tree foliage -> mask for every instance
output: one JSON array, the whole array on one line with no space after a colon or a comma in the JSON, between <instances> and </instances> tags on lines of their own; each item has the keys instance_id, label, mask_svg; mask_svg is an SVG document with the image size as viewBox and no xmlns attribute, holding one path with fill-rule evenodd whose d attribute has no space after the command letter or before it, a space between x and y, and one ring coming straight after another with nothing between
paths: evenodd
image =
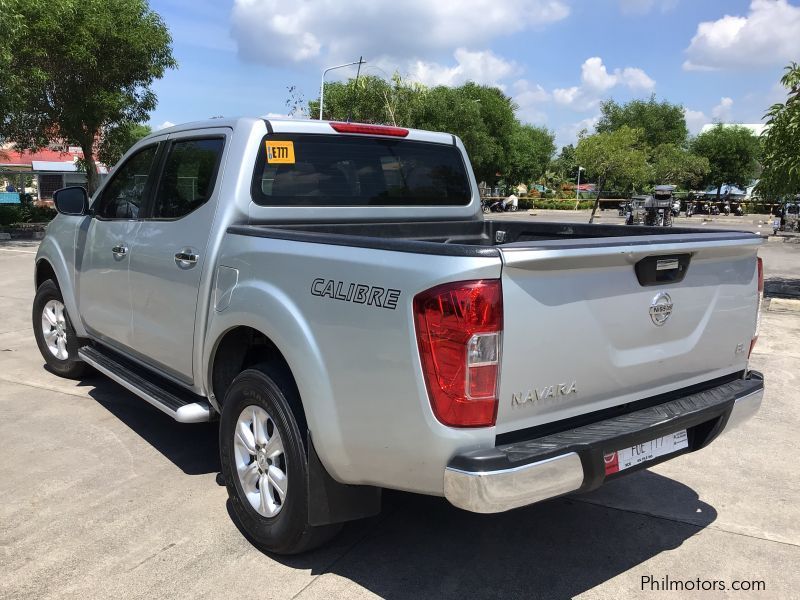
<instances>
[{"instance_id":1,"label":"tree foliage","mask_svg":"<svg viewBox=\"0 0 800 600\"><path fill-rule=\"evenodd\" d=\"M576 150L574 144L569 144L562 147L557 158L553 161L553 165L554 170L562 180L573 181L577 180L578 168L578 163L576 157Z\"/></svg>"},{"instance_id":2,"label":"tree foliage","mask_svg":"<svg viewBox=\"0 0 800 600\"><path fill-rule=\"evenodd\" d=\"M37 149L56 139L76 143L83 149L87 170L89 190L93 191L98 182L95 162L97 145L103 131L123 123L144 122L156 105L156 97L149 85L176 64L172 55L170 34L159 15L151 11L146 0L3 0L3 18L15 21L2 48L13 48L9 58L5 58L7 50L0 50L0 109L0 135L22 148Z\"/></svg>"},{"instance_id":3,"label":"tree foliage","mask_svg":"<svg viewBox=\"0 0 800 600\"><path fill-rule=\"evenodd\" d=\"M545 172L555 150L554 135L546 129L529 125L523 125L517 124L512 133L507 162L503 178L513 184L538 180Z\"/></svg>"},{"instance_id":4,"label":"tree foliage","mask_svg":"<svg viewBox=\"0 0 800 600\"><path fill-rule=\"evenodd\" d=\"M703 181L710 169L709 160L705 157L699 156L676 144L666 143L658 146L652 153L652 175L651 180L656 184L676 184L690 189L699 186Z\"/></svg>"},{"instance_id":5,"label":"tree foliage","mask_svg":"<svg viewBox=\"0 0 800 600\"><path fill-rule=\"evenodd\" d=\"M576 158L579 164L585 168L589 177L593 177L597 182L598 191L590 222L593 220L603 189L609 185L619 190L628 190L641 186L647 181L649 173L647 145L642 130L623 125L615 130L590 135L579 140L576 150Z\"/></svg>"},{"instance_id":6,"label":"tree foliage","mask_svg":"<svg viewBox=\"0 0 800 600\"><path fill-rule=\"evenodd\" d=\"M789 194L800 194L800 65L792 61L781 80L781 84L788 90L788 99L783 103L774 104L767 112L767 126L761 137L763 170L756 191L762 196L775 198Z\"/></svg>"},{"instance_id":7,"label":"tree foliage","mask_svg":"<svg viewBox=\"0 0 800 600\"><path fill-rule=\"evenodd\" d=\"M666 101L658 102L653 94L647 101L636 99L621 105L612 99L605 101L601 104L601 117L596 126L596 133L603 133L615 131L624 126L641 130L644 141L653 149L662 144L672 144L678 146L685 144L688 134L683 107Z\"/></svg>"},{"instance_id":8,"label":"tree foliage","mask_svg":"<svg viewBox=\"0 0 800 600\"><path fill-rule=\"evenodd\" d=\"M533 181L541 176L554 149L552 134L543 129L520 124L515 115L515 104L498 89L469 82L458 87L437 86L430 88L403 80L398 74L389 81L373 76L367 76L342 82L325 83L323 118L331 120L350 120L360 122L386 124L453 133L461 138L469 155L477 179L493 185L502 177L509 184ZM309 101L309 111L312 116L319 115L319 101Z\"/></svg>"},{"instance_id":9,"label":"tree foliage","mask_svg":"<svg viewBox=\"0 0 800 600\"><path fill-rule=\"evenodd\" d=\"M111 168L120 160L127 150L137 142L151 133L151 129L149 126L137 123L124 122L107 128L102 132L102 136L97 153L97 159Z\"/></svg>"},{"instance_id":10,"label":"tree foliage","mask_svg":"<svg viewBox=\"0 0 800 600\"><path fill-rule=\"evenodd\" d=\"M722 184L732 184L741 187L746 187L756 175L758 167L759 145L758 138L748 129L741 127L718 124L711 129L697 136L692 143L692 149L695 154L707 158L710 168L703 181L717 188L717 196L719 196Z\"/></svg>"}]
</instances>

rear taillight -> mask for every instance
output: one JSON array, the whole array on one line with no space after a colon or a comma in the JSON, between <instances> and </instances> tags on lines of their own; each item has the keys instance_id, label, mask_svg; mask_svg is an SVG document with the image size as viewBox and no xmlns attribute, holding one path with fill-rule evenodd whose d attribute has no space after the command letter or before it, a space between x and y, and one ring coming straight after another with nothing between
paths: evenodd
<instances>
[{"instance_id":1,"label":"rear taillight","mask_svg":"<svg viewBox=\"0 0 800 600\"><path fill-rule=\"evenodd\" d=\"M758 339L760 326L762 305L763 304L764 290L764 280L762 259L759 257L757 260L758 286L758 294L757 309L755 331L750 345L750 349L748 355L748 359L755 345Z\"/></svg>"},{"instance_id":2,"label":"rear taillight","mask_svg":"<svg viewBox=\"0 0 800 600\"><path fill-rule=\"evenodd\" d=\"M494 425L497 412L501 343L503 324L502 291L500 280L477 280L450 283L432 288L417 295L414 299L414 313L419 351L430 402L436 418L445 425L457 427L478 427Z\"/></svg>"},{"instance_id":3,"label":"rear taillight","mask_svg":"<svg viewBox=\"0 0 800 600\"><path fill-rule=\"evenodd\" d=\"M353 123L335 122L331 122L330 125L334 130L340 133L351 133L373 135L378 135L398 137L405 137L409 135L409 130L401 127Z\"/></svg>"}]
</instances>

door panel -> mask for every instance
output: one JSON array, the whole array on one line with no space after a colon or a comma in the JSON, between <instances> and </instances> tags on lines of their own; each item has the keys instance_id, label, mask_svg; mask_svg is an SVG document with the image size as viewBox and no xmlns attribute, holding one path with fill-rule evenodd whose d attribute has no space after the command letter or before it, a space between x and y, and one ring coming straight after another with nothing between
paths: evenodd
<instances>
[{"instance_id":1,"label":"door panel","mask_svg":"<svg viewBox=\"0 0 800 600\"><path fill-rule=\"evenodd\" d=\"M84 243L79 278L79 310L85 326L91 334L115 345L131 346L131 303L128 272L133 244L140 226L139 216L146 203L159 146L156 141L130 156L118 167L93 204L93 217L89 222Z\"/></svg>"},{"instance_id":2,"label":"door panel","mask_svg":"<svg viewBox=\"0 0 800 600\"><path fill-rule=\"evenodd\" d=\"M130 266L130 279L132 304L133 346L135 352L169 374L188 382L192 380L193 368L192 359L198 292L204 268L209 235L216 210L220 168L225 141L224 130L216 129L202 132L192 131L192 138L171 140L166 152L162 174L153 198L152 216L144 221L138 233Z\"/></svg>"},{"instance_id":3,"label":"door panel","mask_svg":"<svg viewBox=\"0 0 800 600\"><path fill-rule=\"evenodd\" d=\"M89 224L84 247L84 254L80 276L79 305L80 315L87 330L92 334L123 345L129 345L131 340L131 306L129 290L128 271L131 243L135 238L140 222L125 220L104 220L92 219ZM128 249L125 253L118 251Z\"/></svg>"}]
</instances>

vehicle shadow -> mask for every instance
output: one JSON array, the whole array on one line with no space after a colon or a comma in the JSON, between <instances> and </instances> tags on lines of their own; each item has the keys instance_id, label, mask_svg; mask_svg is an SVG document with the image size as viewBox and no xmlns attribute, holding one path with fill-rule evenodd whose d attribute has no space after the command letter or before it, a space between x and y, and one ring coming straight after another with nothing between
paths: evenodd
<instances>
[{"instance_id":1,"label":"vehicle shadow","mask_svg":"<svg viewBox=\"0 0 800 600\"><path fill-rule=\"evenodd\" d=\"M220 471L218 440L218 426L216 422L209 423L187 424L179 423L103 375L94 372L81 379L80 386L91 387L87 394L188 475L215 473Z\"/></svg>"},{"instance_id":2,"label":"vehicle shadow","mask_svg":"<svg viewBox=\"0 0 800 600\"><path fill-rule=\"evenodd\" d=\"M718 517L714 508L699 500L696 491L674 480L646 471L609 483L605 488L626 499L631 509L612 508L594 493L559 499L501 514L481 516L456 509L443 499L387 491L381 517L349 524L335 541L339 557L331 565L331 548L295 557L269 556L280 563L317 574L330 573L349 580L384 598L571 598L639 565L662 552L674 549ZM654 517L637 511L639 504L645 513L652 509ZM336 584L342 594L348 593Z\"/></svg>"},{"instance_id":3,"label":"vehicle shadow","mask_svg":"<svg viewBox=\"0 0 800 600\"><path fill-rule=\"evenodd\" d=\"M800 278L792 278L773 276L765 279L764 286L764 297L791 298L800 298Z\"/></svg>"},{"instance_id":4,"label":"vehicle shadow","mask_svg":"<svg viewBox=\"0 0 800 600\"><path fill-rule=\"evenodd\" d=\"M638 566L664 551L672 550L716 520L717 510L700 500L693 488L647 470L610 482L596 492L562 498L496 515L480 515L458 510L443 499L385 490L381 516L346 524L342 532L323 549L298 556L265 555L287 566L319 575L330 573L388 599L431 597L442 598L572 598ZM188 475L219 472L217 423L189 425L177 423L102 375L89 375L80 384L91 387L89 395ZM334 584L343 595L342 582L322 579L317 585ZM237 524L228 500L228 513Z\"/></svg>"}]
</instances>

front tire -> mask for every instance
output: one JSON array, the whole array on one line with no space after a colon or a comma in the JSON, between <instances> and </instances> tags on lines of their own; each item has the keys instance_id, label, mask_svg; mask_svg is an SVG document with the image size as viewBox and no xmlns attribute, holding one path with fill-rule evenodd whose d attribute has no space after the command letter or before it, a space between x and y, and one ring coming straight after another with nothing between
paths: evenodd
<instances>
[{"instance_id":1,"label":"front tire","mask_svg":"<svg viewBox=\"0 0 800 600\"><path fill-rule=\"evenodd\" d=\"M295 554L309 550L324 543L340 530L341 525L315 526L309 525L308 468L307 448L304 442L305 423L298 424L291 406L299 407L300 400L293 381L286 371L271 364L262 364L244 371L235 378L225 396L220 422L220 445L221 465L234 516L242 531L259 548L279 554Z\"/></svg>"},{"instance_id":2,"label":"front tire","mask_svg":"<svg viewBox=\"0 0 800 600\"><path fill-rule=\"evenodd\" d=\"M72 325L65 307L60 290L53 280L46 280L38 288L34 299L32 313L32 321L36 342L41 354L52 371L62 377L73 379L81 378L85 374L87 366L78 356L78 350L81 344Z\"/></svg>"}]
</instances>

